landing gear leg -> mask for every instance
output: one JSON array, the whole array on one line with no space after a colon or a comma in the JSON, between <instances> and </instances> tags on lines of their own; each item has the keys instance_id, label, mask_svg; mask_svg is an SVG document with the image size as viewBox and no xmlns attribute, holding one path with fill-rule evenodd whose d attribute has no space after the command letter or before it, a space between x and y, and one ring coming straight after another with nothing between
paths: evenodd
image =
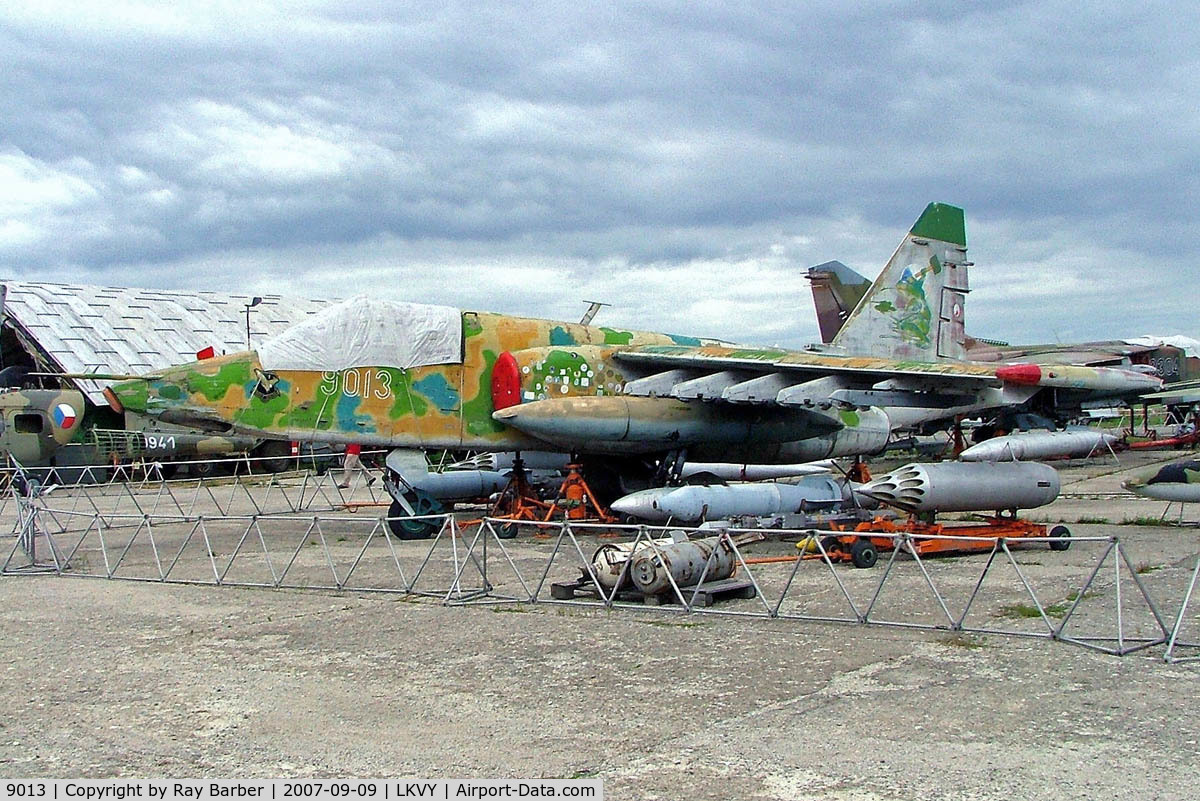
<instances>
[{"instance_id":1,"label":"landing gear leg","mask_svg":"<svg viewBox=\"0 0 1200 801\"><path fill-rule=\"evenodd\" d=\"M412 510L411 514L400 501L393 499L389 507L387 524L392 534L399 539L404 540L428 539L438 532L442 524L440 520L427 518L415 519L416 516L427 515L439 515L445 513L441 503L421 490L412 490L405 494L405 499Z\"/></svg>"},{"instance_id":2,"label":"landing gear leg","mask_svg":"<svg viewBox=\"0 0 1200 801\"><path fill-rule=\"evenodd\" d=\"M669 452L662 460L655 477L655 485L660 486L671 486L676 485L680 482L683 468L686 462L687 448L680 448Z\"/></svg>"},{"instance_id":3,"label":"landing gear leg","mask_svg":"<svg viewBox=\"0 0 1200 801\"><path fill-rule=\"evenodd\" d=\"M962 428L962 416L956 414L952 428L953 451L952 454L955 459L959 457L965 448L965 441Z\"/></svg>"}]
</instances>

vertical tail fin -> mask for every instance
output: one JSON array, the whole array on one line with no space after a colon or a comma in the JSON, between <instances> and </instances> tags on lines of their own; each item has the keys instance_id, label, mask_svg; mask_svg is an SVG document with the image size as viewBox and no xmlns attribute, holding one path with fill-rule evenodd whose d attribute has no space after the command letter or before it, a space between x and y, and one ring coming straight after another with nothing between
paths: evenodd
<instances>
[{"instance_id":1,"label":"vertical tail fin","mask_svg":"<svg viewBox=\"0 0 1200 801\"><path fill-rule=\"evenodd\" d=\"M831 261L809 268L807 275L810 282L822 343L829 344L871 287L871 281L840 262Z\"/></svg>"},{"instance_id":2,"label":"vertical tail fin","mask_svg":"<svg viewBox=\"0 0 1200 801\"><path fill-rule=\"evenodd\" d=\"M965 358L964 307L968 286L964 213L961 208L939 203L930 203L912 227L883 270L833 339L831 345L850 354L920 361Z\"/></svg>"}]
</instances>

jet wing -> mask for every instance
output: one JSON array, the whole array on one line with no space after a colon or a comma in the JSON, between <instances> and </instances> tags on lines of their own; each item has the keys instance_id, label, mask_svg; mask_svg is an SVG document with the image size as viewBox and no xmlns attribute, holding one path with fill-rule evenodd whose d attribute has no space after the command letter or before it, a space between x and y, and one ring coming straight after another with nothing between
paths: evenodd
<instances>
[{"instance_id":1,"label":"jet wing","mask_svg":"<svg viewBox=\"0 0 1200 801\"><path fill-rule=\"evenodd\" d=\"M1110 348L1107 343L1083 343L1072 345L1053 345L1011 346L999 349L1004 358L1029 360L1044 364L1067 364L1097 366L1119 366L1127 362L1130 357L1154 351L1157 347L1124 345L1120 343L1113 343Z\"/></svg>"},{"instance_id":2,"label":"jet wing","mask_svg":"<svg viewBox=\"0 0 1200 801\"><path fill-rule=\"evenodd\" d=\"M858 405L914 406L933 408L959 406L985 389L1003 386L994 366L953 363L903 362L872 357L843 357L781 350L726 347L648 346L617 351L612 358L643 375L626 383L624 394L665 396L737 403L773 403L790 406L821 404L836 401Z\"/></svg>"},{"instance_id":3,"label":"jet wing","mask_svg":"<svg viewBox=\"0 0 1200 801\"><path fill-rule=\"evenodd\" d=\"M750 349L727 346L658 346L620 349L611 358L641 375L625 383L624 393L739 403L773 403L788 406L821 404L836 401L856 405L906 406L937 409L968 405L991 390L1015 387L1055 389L1097 398L1134 395L1162 388L1159 378L1124 369L1024 363L999 365L954 361L929 362L896 360L877 357L854 357L775 349Z\"/></svg>"},{"instance_id":4,"label":"jet wing","mask_svg":"<svg viewBox=\"0 0 1200 801\"><path fill-rule=\"evenodd\" d=\"M1143 395L1140 400L1163 403L1169 405L1176 405L1200 403L1200 380L1179 383L1172 388L1161 392Z\"/></svg>"}]
</instances>

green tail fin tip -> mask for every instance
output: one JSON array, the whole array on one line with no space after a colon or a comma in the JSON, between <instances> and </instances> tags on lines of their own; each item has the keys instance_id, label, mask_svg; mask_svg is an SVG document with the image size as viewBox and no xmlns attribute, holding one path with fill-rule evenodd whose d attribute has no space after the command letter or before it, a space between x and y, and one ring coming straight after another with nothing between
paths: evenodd
<instances>
[{"instance_id":1,"label":"green tail fin tip","mask_svg":"<svg viewBox=\"0 0 1200 801\"><path fill-rule=\"evenodd\" d=\"M920 238L949 242L966 248L965 220L963 209L951 205L933 202L929 204L910 230L911 234Z\"/></svg>"}]
</instances>

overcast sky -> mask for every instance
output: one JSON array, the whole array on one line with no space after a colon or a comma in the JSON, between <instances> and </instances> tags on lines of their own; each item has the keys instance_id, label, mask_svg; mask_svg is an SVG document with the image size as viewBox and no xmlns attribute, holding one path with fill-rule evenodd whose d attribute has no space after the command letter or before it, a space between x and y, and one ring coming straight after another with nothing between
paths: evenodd
<instances>
[{"instance_id":1,"label":"overcast sky","mask_svg":"<svg viewBox=\"0 0 1200 801\"><path fill-rule=\"evenodd\" d=\"M30 280L342 297L363 291L393 298L566 319L578 318L587 299L610 302L599 323L796 346L818 338L805 269L833 258L873 277L929 200L965 206L973 271L967 331L1014 342L1066 341L1157 333L1200 334L1196 300L1200 273L1200 28L1180 6L1140 3L880 2L637 3L300 2L77 2L5 0L0 15L0 276Z\"/></svg>"}]
</instances>

